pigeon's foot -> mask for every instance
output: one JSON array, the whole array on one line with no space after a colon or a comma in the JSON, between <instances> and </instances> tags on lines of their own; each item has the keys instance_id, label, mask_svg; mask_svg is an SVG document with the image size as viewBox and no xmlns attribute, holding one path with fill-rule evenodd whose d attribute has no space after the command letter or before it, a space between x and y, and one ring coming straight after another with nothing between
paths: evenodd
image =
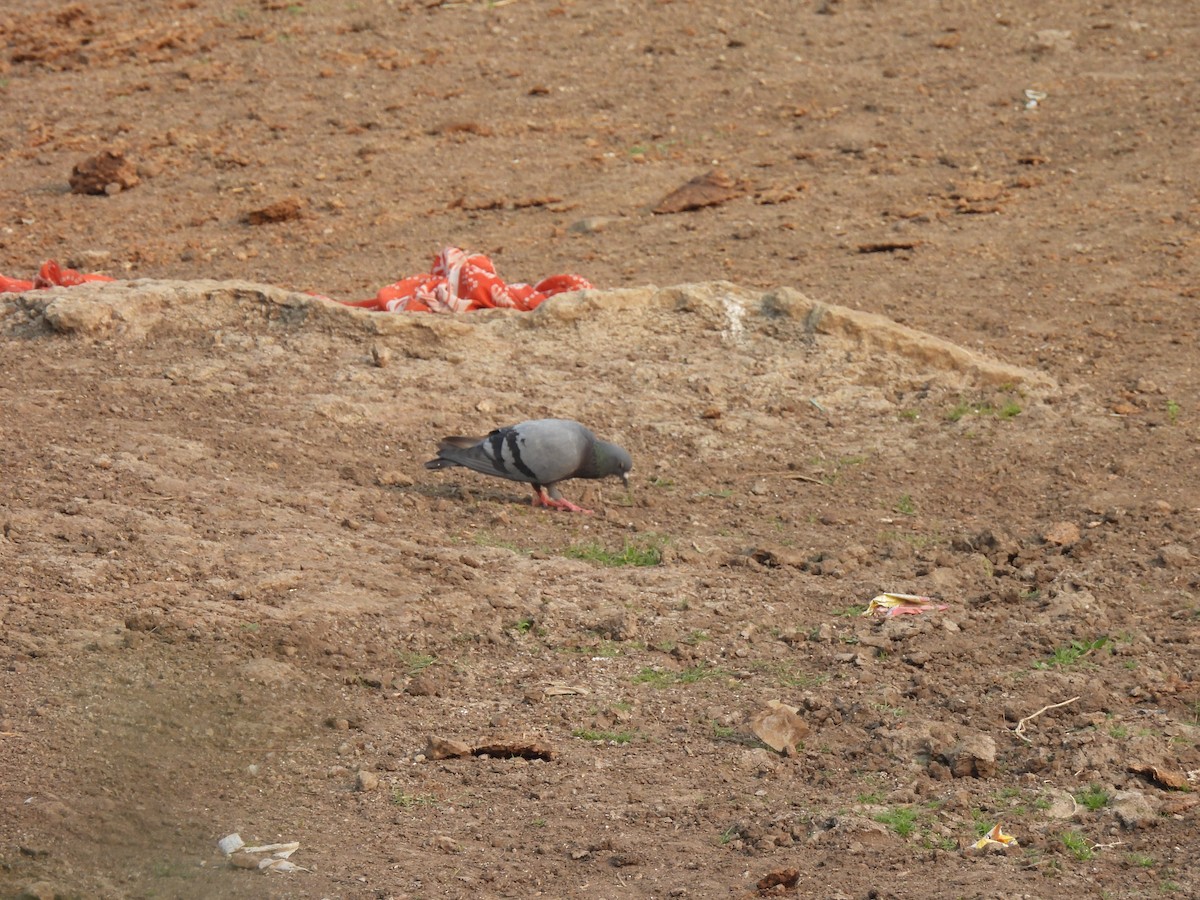
<instances>
[{"instance_id":1,"label":"pigeon's foot","mask_svg":"<svg viewBox=\"0 0 1200 900\"><path fill-rule=\"evenodd\" d=\"M559 509L591 515L593 511L576 505L561 497L551 497L546 488L542 487L536 490L532 499L532 506Z\"/></svg>"}]
</instances>

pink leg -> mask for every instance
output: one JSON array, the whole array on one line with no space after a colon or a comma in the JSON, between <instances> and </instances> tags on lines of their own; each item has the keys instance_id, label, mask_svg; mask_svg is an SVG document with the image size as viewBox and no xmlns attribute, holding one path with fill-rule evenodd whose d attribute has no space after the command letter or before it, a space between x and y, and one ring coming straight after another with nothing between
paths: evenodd
<instances>
[{"instance_id":1,"label":"pink leg","mask_svg":"<svg viewBox=\"0 0 1200 900\"><path fill-rule=\"evenodd\" d=\"M532 500L532 506L559 509L587 514L593 514L592 510L580 507L563 498L552 498L545 487L536 488Z\"/></svg>"}]
</instances>

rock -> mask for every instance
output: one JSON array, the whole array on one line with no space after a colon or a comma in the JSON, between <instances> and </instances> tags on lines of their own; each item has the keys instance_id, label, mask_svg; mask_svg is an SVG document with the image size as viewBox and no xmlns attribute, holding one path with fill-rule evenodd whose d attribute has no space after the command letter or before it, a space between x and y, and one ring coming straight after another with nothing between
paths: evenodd
<instances>
[{"instance_id":1,"label":"rock","mask_svg":"<svg viewBox=\"0 0 1200 900\"><path fill-rule=\"evenodd\" d=\"M1186 568L1194 564L1194 558L1186 546L1172 542L1160 548L1158 560L1160 564L1168 568Z\"/></svg>"},{"instance_id":2,"label":"rock","mask_svg":"<svg viewBox=\"0 0 1200 900\"><path fill-rule=\"evenodd\" d=\"M1048 527L1041 537L1046 543L1058 546L1069 546L1079 542L1081 536L1080 529L1075 524L1068 522L1057 522Z\"/></svg>"},{"instance_id":3,"label":"rock","mask_svg":"<svg viewBox=\"0 0 1200 900\"><path fill-rule=\"evenodd\" d=\"M405 472L398 470L387 470L378 475L377 480L380 486L389 487L411 487L414 483L413 477Z\"/></svg>"},{"instance_id":4,"label":"rock","mask_svg":"<svg viewBox=\"0 0 1200 900\"><path fill-rule=\"evenodd\" d=\"M663 198L651 211L656 214L669 214L700 209L705 207L719 205L742 195L746 192L746 185L731 178L720 170L714 170L703 175L695 177Z\"/></svg>"},{"instance_id":5,"label":"rock","mask_svg":"<svg viewBox=\"0 0 1200 900\"><path fill-rule=\"evenodd\" d=\"M57 332L91 334L104 330L113 322L113 308L85 300L77 295L68 295L55 298L45 308L42 315L49 326Z\"/></svg>"},{"instance_id":6,"label":"rock","mask_svg":"<svg viewBox=\"0 0 1200 900\"><path fill-rule=\"evenodd\" d=\"M1073 50L1075 46L1074 38L1071 31L1058 29L1045 29L1035 32L1031 44L1031 48L1035 54L1044 54L1058 52L1065 52Z\"/></svg>"},{"instance_id":7,"label":"rock","mask_svg":"<svg viewBox=\"0 0 1200 900\"><path fill-rule=\"evenodd\" d=\"M1141 775L1161 787L1171 790L1188 790L1189 782L1185 773L1178 770L1142 762L1129 765L1129 771Z\"/></svg>"},{"instance_id":8,"label":"rock","mask_svg":"<svg viewBox=\"0 0 1200 900\"><path fill-rule=\"evenodd\" d=\"M110 195L132 188L140 183L136 166L125 158L122 153L106 150L77 164L73 169L69 181L72 193L92 195Z\"/></svg>"},{"instance_id":9,"label":"rock","mask_svg":"<svg viewBox=\"0 0 1200 900\"><path fill-rule=\"evenodd\" d=\"M799 709L784 704L777 700L768 702L767 707L756 713L751 720L751 732L775 751L783 753L794 752L796 745L808 735L810 728L797 714Z\"/></svg>"},{"instance_id":10,"label":"rock","mask_svg":"<svg viewBox=\"0 0 1200 900\"><path fill-rule=\"evenodd\" d=\"M447 739L431 736L428 740L424 754L428 759L435 760L470 756L472 752L471 746L463 742L451 739Z\"/></svg>"},{"instance_id":11,"label":"rock","mask_svg":"<svg viewBox=\"0 0 1200 900\"><path fill-rule=\"evenodd\" d=\"M364 770L360 770L356 775L355 790L359 792L370 792L375 790L379 787L380 779L378 775L372 772Z\"/></svg>"},{"instance_id":12,"label":"rock","mask_svg":"<svg viewBox=\"0 0 1200 900\"><path fill-rule=\"evenodd\" d=\"M405 687L403 691L411 696L438 696L439 689L436 681L428 675L424 673L419 673L411 679Z\"/></svg>"},{"instance_id":13,"label":"rock","mask_svg":"<svg viewBox=\"0 0 1200 900\"><path fill-rule=\"evenodd\" d=\"M996 771L996 744L994 739L989 736L981 734L973 734L962 739L943 756L954 777L970 777L985 778L992 777Z\"/></svg>"},{"instance_id":14,"label":"rock","mask_svg":"<svg viewBox=\"0 0 1200 900\"><path fill-rule=\"evenodd\" d=\"M774 871L767 874L757 882L756 886L759 891L768 891L779 888L795 889L799 881L800 873L796 867Z\"/></svg>"},{"instance_id":15,"label":"rock","mask_svg":"<svg viewBox=\"0 0 1200 900\"><path fill-rule=\"evenodd\" d=\"M834 629L829 623L825 622L820 624L810 635L810 640L822 643L832 643L834 639Z\"/></svg>"},{"instance_id":16,"label":"rock","mask_svg":"<svg viewBox=\"0 0 1200 900\"><path fill-rule=\"evenodd\" d=\"M246 213L245 220L249 225L256 226L279 223L303 218L304 203L300 198L292 196L281 200L260 209L250 211Z\"/></svg>"},{"instance_id":17,"label":"rock","mask_svg":"<svg viewBox=\"0 0 1200 900\"><path fill-rule=\"evenodd\" d=\"M1149 799L1141 791L1119 791L1112 796L1110 808L1124 829L1136 830L1157 824L1157 815Z\"/></svg>"},{"instance_id":18,"label":"rock","mask_svg":"<svg viewBox=\"0 0 1200 900\"><path fill-rule=\"evenodd\" d=\"M637 637L639 630L638 618L631 610L625 610L596 624L594 630L603 638L615 641L629 641Z\"/></svg>"},{"instance_id":19,"label":"rock","mask_svg":"<svg viewBox=\"0 0 1200 900\"><path fill-rule=\"evenodd\" d=\"M613 217L601 216L590 216L576 221L570 226L568 230L573 233L582 234L595 234L604 231L613 222L617 220Z\"/></svg>"}]
</instances>

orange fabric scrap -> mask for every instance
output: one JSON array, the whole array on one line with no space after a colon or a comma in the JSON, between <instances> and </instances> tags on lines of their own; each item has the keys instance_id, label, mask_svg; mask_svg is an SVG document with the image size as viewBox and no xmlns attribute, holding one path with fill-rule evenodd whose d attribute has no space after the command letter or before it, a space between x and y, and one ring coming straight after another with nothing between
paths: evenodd
<instances>
[{"instance_id":1,"label":"orange fabric scrap","mask_svg":"<svg viewBox=\"0 0 1200 900\"><path fill-rule=\"evenodd\" d=\"M923 596L888 592L878 595L870 601L867 608L860 615L868 617L891 617L907 614L919 614L932 610L945 611L949 607L932 598Z\"/></svg>"},{"instance_id":2,"label":"orange fabric scrap","mask_svg":"<svg viewBox=\"0 0 1200 900\"><path fill-rule=\"evenodd\" d=\"M496 273L494 264L487 256L469 253L457 247L446 247L434 259L430 272L408 277L381 288L373 298L359 301L338 301L350 306L381 312L419 312L458 313L487 308L510 308L525 311L532 310L554 294L591 288L592 284L582 276L571 274L550 276L533 285L521 283L506 284ZM52 260L44 263L34 282L0 276L0 292L19 292L55 286L72 286L92 281L114 281L111 277L99 274L85 274L65 267ZM332 299L320 294L313 294L324 299Z\"/></svg>"},{"instance_id":3,"label":"orange fabric scrap","mask_svg":"<svg viewBox=\"0 0 1200 900\"><path fill-rule=\"evenodd\" d=\"M559 293L590 288L591 284L581 276L568 274L551 276L533 285L520 283L506 284L496 273L495 266L487 256L468 253L460 248L446 247L434 259L430 272L405 278L380 289L373 299L349 302L345 305L378 311L393 312L397 311L455 313L487 308L510 308L525 311L532 310L549 297Z\"/></svg>"},{"instance_id":4,"label":"orange fabric scrap","mask_svg":"<svg viewBox=\"0 0 1200 900\"><path fill-rule=\"evenodd\" d=\"M1010 846L1019 846L1019 841L1015 836L1007 834L1002 830L1002 823L998 823L973 845L973 849L983 849L993 845L997 845L1001 847Z\"/></svg>"},{"instance_id":5,"label":"orange fabric scrap","mask_svg":"<svg viewBox=\"0 0 1200 900\"><path fill-rule=\"evenodd\" d=\"M88 282L111 282L116 280L112 277L96 273L82 273L74 269L62 267L56 260L49 260L42 265L35 279L31 281L11 278L0 275L0 293L17 292L61 286L74 286Z\"/></svg>"}]
</instances>

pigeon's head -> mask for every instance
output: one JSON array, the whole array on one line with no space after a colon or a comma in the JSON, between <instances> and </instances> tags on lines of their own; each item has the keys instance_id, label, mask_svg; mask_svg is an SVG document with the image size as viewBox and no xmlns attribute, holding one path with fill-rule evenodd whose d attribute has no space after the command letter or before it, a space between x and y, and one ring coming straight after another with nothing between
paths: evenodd
<instances>
[{"instance_id":1,"label":"pigeon's head","mask_svg":"<svg viewBox=\"0 0 1200 900\"><path fill-rule=\"evenodd\" d=\"M629 480L629 473L632 468L632 460L630 454L621 446L603 441L597 441L595 447L595 469L598 477L617 476L621 478L627 488Z\"/></svg>"}]
</instances>

